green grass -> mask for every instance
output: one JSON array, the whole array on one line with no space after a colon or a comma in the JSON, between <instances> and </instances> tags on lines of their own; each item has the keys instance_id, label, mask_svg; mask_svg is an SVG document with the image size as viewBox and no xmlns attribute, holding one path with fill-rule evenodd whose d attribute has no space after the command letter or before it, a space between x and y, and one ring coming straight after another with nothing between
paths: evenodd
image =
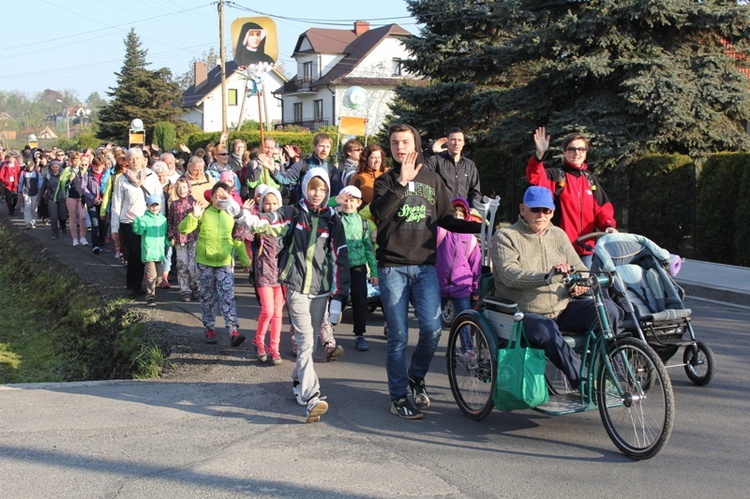
<instances>
[{"instance_id":1,"label":"green grass","mask_svg":"<svg viewBox=\"0 0 750 499\"><path fill-rule=\"evenodd\" d=\"M109 379L146 378L158 376L165 366L164 335L160 332L147 331L140 314L127 308L123 300L102 298L95 288L83 286L74 273L66 271L60 264L45 260L39 248L27 247L33 243L13 230L0 225L0 325L0 383L46 382ZM29 254L37 254L40 258L28 258Z\"/></svg>"}]
</instances>

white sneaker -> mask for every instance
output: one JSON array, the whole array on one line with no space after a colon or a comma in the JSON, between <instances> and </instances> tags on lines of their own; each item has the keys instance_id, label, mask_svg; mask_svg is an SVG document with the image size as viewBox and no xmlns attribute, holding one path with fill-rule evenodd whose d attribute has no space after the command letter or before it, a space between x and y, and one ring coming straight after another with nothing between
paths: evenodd
<instances>
[{"instance_id":1,"label":"white sneaker","mask_svg":"<svg viewBox=\"0 0 750 499\"><path fill-rule=\"evenodd\" d=\"M87 246L89 244L85 237L80 239L80 245L85 246Z\"/></svg>"},{"instance_id":2,"label":"white sneaker","mask_svg":"<svg viewBox=\"0 0 750 499\"><path fill-rule=\"evenodd\" d=\"M306 413L308 423L312 422L316 422L320 420L320 416L325 413L328 409L328 403L320 398L318 397L314 397L309 401L308 401Z\"/></svg>"},{"instance_id":3,"label":"white sneaker","mask_svg":"<svg viewBox=\"0 0 750 499\"><path fill-rule=\"evenodd\" d=\"M73 242L73 246L75 247L79 245L79 241L78 239L74 239Z\"/></svg>"},{"instance_id":4,"label":"white sneaker","mask_svg":"<svg viewBox=\"0 0 750 499\"><path fill-rule=\"evenodd\" d=\"M307 406L307 403L302 399L301 390L301 386L298 381L293 386L293 393L296 399L296 402L301 406Z\"/></svg>"}]
</instances>

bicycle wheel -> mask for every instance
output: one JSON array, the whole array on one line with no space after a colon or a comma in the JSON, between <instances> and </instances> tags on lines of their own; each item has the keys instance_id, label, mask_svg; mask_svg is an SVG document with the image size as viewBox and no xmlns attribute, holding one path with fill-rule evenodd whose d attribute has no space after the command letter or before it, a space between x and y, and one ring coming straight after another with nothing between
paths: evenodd
<instances>
[{"instance_id":1,"label":"bicycle wheel","mask_svg":"<svg viewBox=\"0 0 750 499\"><path fill-rule=\"evenodd\" d=\"M714 368L714 358L713 353L710 347L702 342L698 341L694 345L690 345L685 348L683 358L685 365L685 370L688 377L695 385L704 386L710 382L713 376Z\"/></svg>"},{"instance_id":2,"label":"bicycle wheel","mask_svg":"<svg viewBox=\"0 0 750 499\"><path fill-rule=\"evenodd\" d=\"M493 337L488 336L493 332L487 332L475 316L468 314L461 314L454 320L449 336L447 351L447 367L450 386L455 400L460 410L471 419L480 420L486 417L492 411L494 404L492 399L497 373L497 347Z\"/></svg>"},{"instance_id":3,"label":"bicycle wheel","mask_svg":"<svg viewBox=\"0 0 750 499\"><path fill-rule=\"evenodd\" d=\"M672 429L675 408L672 388L666 369L656 353L643 341L633 338L625 338L612 343L607 353L612 369L611 373L604 362L600 362L596 380L597 401L602 421L608 434L615 445L628 457L638 460L651 458L658 453L668 440ZM619 384L622 394L616 389Z\"/></svg>"}]
</instances>

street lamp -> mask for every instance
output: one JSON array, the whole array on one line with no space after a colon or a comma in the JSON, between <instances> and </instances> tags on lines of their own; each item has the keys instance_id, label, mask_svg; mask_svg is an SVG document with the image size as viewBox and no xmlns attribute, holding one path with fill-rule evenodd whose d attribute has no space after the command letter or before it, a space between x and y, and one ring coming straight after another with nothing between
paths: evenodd
<instances>
[{"instance_id":1,"label":"street lamp","mask_svg":"<svg viewBox=\"0 0 750 499\"><path fill-rule=\"evenodd\" d=\"M55 101L64 105L66 117L66 122L67 136L69 140L70 138L70 123L68 105L60 99L59 98Z\"/></svg>"}]
</instances>

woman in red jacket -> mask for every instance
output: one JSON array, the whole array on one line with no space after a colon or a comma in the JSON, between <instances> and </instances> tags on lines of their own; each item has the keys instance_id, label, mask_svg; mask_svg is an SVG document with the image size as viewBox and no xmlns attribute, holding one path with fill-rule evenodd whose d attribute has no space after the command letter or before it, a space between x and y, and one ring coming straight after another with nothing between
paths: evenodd
<instances>
[{"instance_id":1,"label":"woman in red jacket","mask_svg":"<svg viewBox=\"0 0 750 499\"><path fill-rule=\"evenodd\" d=\"M595 175L588 170L588 166L585 162L589 145L588 139L577 133L567 135L563 140L563 166L547 167L543 162L544 155L549 148L550 138L544 127L540 127L535 131L534 138L537 153L529 159L526 170L527 179L531 185L542 186L551 190L554 196L556 207L553 223L565 231L572 243L582 235L596 231L617 232L613 207ZM594 239L583 242L588 247L574 246L584 264L590 268L593 251L589 248L594 248Z\"/></svg>"},{"instance_id":2,"label":"woman in red jacket","mask_svg":"<svg viewBox=\"0 0 750 499\"><path fill-rule=\"evenodd\" d=\"M18 190L20 175L20 159L15 158L13 154L10 153L5 155L5 159L0 170L0 181L3 185L5 193L6 204L8 208L9 215L14 216L18 200Z\"/></svg>"}]
</instances>

